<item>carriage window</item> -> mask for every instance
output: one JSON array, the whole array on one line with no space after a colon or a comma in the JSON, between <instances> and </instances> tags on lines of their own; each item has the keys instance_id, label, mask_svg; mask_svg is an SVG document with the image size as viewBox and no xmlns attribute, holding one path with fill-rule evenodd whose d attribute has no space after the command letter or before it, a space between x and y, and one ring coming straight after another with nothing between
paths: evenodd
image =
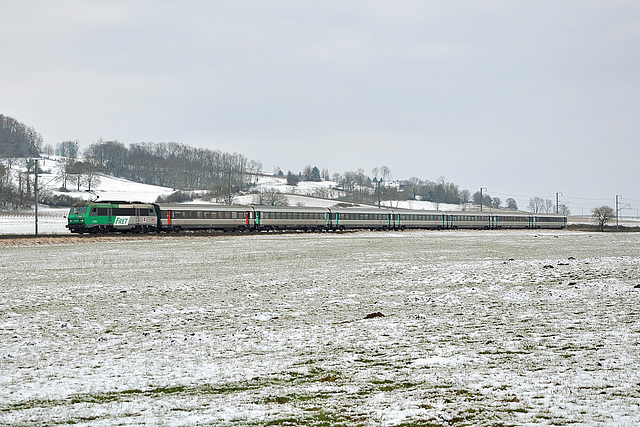
<instances>
[{"instance_id":1,"label":"carriage window","mask_svg":"<svg viewBox=\"0 0 640 427\"><path fill-rule=\"evenodd\" d=\"M107 208L97 208L97 215L100 216L105 216L109 215L109 209ZM93 213L93 208L92 211Z\"/></svg>"}]
</instances>

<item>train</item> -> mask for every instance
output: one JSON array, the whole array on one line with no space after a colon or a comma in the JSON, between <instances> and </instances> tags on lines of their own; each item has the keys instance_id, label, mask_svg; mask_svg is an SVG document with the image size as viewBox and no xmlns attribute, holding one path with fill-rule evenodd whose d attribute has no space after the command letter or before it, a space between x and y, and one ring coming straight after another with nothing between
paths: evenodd
<instances>
[{"instance_id":1,"label":"train","mask_svg":"<svg viewBox=\"0 0 640 427\"><path fill-rule=\"evenodd\" d=\"M475 211L439 211L365 207L299 207L239 205L188 204L147 203L127 201L85 201L74 204L69 211L67 227L72 233L85 234L166 232L205 230L243 231L328 231L367 230L444 229L562 229L567 226L567 217L561 215L519 212Z\"/></svg>"}]
</instances>

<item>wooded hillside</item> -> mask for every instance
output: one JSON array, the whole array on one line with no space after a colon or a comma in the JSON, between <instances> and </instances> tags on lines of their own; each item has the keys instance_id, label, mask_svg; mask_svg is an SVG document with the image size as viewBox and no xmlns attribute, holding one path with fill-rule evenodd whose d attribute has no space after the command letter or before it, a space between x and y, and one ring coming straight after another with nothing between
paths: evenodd
<instances>
[{"instance_id":1,"label":"wooded hillside","mask_svg":"<svg viewBox=\"0 0 640 427\"><path fill-rule=\"evenodd\" d=\"M40 150L42 143L42 137L35 129L17 121L16 119L0 114L0 158L16 158L39 157Z\"/></svg>"}]
</instances>

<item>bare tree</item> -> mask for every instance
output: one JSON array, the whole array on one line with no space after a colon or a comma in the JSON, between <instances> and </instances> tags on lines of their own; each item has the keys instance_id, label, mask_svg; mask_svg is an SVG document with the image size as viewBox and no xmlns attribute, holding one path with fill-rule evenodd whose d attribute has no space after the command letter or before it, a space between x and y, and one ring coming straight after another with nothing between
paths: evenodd
<instances>
[{"instance_id":1,"label":"bare tree","mask_svg":"<svg viewBox=\"0 0 640 427\"><path fill-rule=\"evenodd\" d=\"M613 219L615 215L614 209L608 206L600 206L592 210L592 216L598 223L601 231L603 231L605 224Z\"/></svg>"},{"instance_id":2,"label":"bare tree","mask_svg":"<svg viewBox=\"0 0 640 427\"><path fill-rule=\"evenodd\" d=\"M530 199L528 207L530 212L533 213L540 213L544 212L545 207L545 203L543 199L539 197L535 197L531 199Z\"/></svg>"},{"instance_id":3,"label":"bare tree","mask_svg":"<svg viewBox=\"0 0 640 427\"><path fill-rule=\"evenodd\" d=\"M354 192L356 186L357 178L357 173L349 171L348 171L344 173L342 182L344 190L347 192Z\"/></svg>"},{"instance_id":4,"label":"bare tree","mask_svg":"<svg viewBox=\"0 0 640 427\"><path fill-rule=\"evenodd\" d=\"M316 188L312 191L311 195L316 198L329 199L331 195L331 193L329 189L325 188Z\"/></svg>"},{"instance_id":5,"label":"bare tree","mask_svg":"<svg viewBox=\"0 0 640 427\"><path fill-rule=\"evenodd\" d=\"M570 211L567 205L565 204L560 204L558 209L558 213L561 215L567 216L571 215Z\"/></svg>"},{"instance_id":6,"label":"bare tree","mask_svg":"<svg viewBox=\"0 0 640 427\"><path fill-rule=\"evenodd\" d=\"M405 183L405 189L409 192L411 200L415 200L418 194L420 187L422 184L422 180L416 177L410 177Z\"/></svg>"},{"instance_id":7,"label":"bare tree","mask_svg":"<svg viewBox=\"0 0 640 427\"><path fill-rule=\"evenodd\" d=\"M460 199L461 203L465 204L470 202L471 198L471 195L469 191L465 189L460 192Z\"/></svg>"},{"instance_id":8,"label":"bare tree","mask_svg":"<svg viewBox=\"0 0 640 427\"><path fill-rule=\"evenodd\" d=\"M70 158L66 158L58 161L57 169L57 173L56 175L58 179L62 184L60 188L65 191L67 190L67 182L69 181L71 173L75 160Z\"/></svg>"},{"instance_id":9,"label":"bare tree","mask_svg":"<svg viewBox=\"0 0 640 427\"><path fill-rule=\"evenodd\" d=\"M546 199L544 209L546 213L554 213L554 204L552 200Z\"/></svg>"},{"instance_id":10,"label":"bare tree","mask_svg":"<svg viewBox=\"0 0 640 427\"><path fill-rule=\"evenodd\" d=\"M313 169L311 165L306 165L303 169L302 176L302 180L305 181L311 181L312 179L312 174Z\"/></svg>"},{"instance_id":11,"label":"bare tree","mask_svg":"<svg viewBox=\"0 0 640 427\"><path fill-rule=\"evenodd\" d=\"M374 167L371 172L374 179L378 179L380 173L380 169L378 167Z\"/></svg>"},{"instance_id":12,"label":"bare tree","mask_svg":"<svg viewBox=\"0 0 640 427\"><path fill-rule=\"evenodd\" d=\"M278 190L274 188L268 188L262 190L254 196L254 203L264 206L287 206L289 205L287 196Z\"/></svg>"},{"instance_id":13,"label":"bare tree","mask_svg":"<svg viewBox=\"0 0 640 427\"><path fill-rule=\"evenodd\" d=\"M79 153L79 143L76 139L76 141L64 141L57 144L55 151L57 155L70 158L77 158Z\"/></svg>"},{"instance_id":14,"label":"bare tree","mask_svg":"<svg viewBox=\"0 0 640 427\"><path fill-rule=\"evenodd\" d=\"M50 144L45 144L42 149L42 153L49 157L53 155L54 155L55 151L52 145Z\"/></svg>"},{"instance_id":15,"label":"bare tree","mask_svg":"<svg viewBox=\"0 0 640 427\"><path fill-rule=\"evenodd\" d=\"M436 210L439 210L439 204L444 202L445 201L446 193L444 185L442 183L438 183L434 188L433 201L436 205Z\"/></svg>"},{"instance_id":16,"label":"bare tree","mask_svg":"<svg viewBox=\"0 0 640 427\"><path fill-rule=\"evenodd\" d=\"M392 176L390 168L386 166L382 166L380 169L381 176L383 180L383 181L387 182L391 180Z\"/></svg>"},{"instance_id":17,"label":"bare tree","mask_svg":"<svg viewBox=\"0 0 640 427\"><path fill-rule=\"evenodd\" d=\"M91 191L92 186L96 186L100 184L101 180L100 176L98 172L98 167L90 162L85 162L85 178L84 180L87 185L87 191Z\"/></svg>"},{"instance_id":18,"label":"bare tree","mask_svg":"<svg viewBox=\"0 0 640 427\"><path fill-rule=\"evenodd\" d=\"M69 172L69 177L70 181L76 185L77 191L80 191L80 187L85 181L85 177L86 167L85 163L81 162L74 162L71 166Z\"/></svg>"}]
</instances>

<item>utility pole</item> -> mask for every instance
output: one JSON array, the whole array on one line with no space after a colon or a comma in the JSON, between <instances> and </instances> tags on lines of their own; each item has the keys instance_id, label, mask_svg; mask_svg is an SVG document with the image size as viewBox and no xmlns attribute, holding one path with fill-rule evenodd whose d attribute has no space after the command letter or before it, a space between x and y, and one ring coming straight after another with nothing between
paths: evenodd
<instances>
[{"instance_id":1,"label":"utility pole","mask_svg":"<svg viewBox=\"0 0 640 427\"><path fill-rule=\"evenodd\" d=\"M617 195L615 196L616 208L616 229L619 229L619 198L623 197L621 196L623 195Z\"/></svg>"},{"instance_id":2,"label":"utility pole","mask_svg":"<svg viewBox=\"0 0 640 427\"><path fill-rule=\"evenodd\" d=\"M484 187L481 187L480 190L480 210L482 213L483 209L483 189L486 190L488 190Z\"/></svg>"},{"instance_id":3,"label":"utility pole","mask_svg":"<svg viewBox=\"0 0 640 427\"><path fill-rule=\"evenodd\" d=\"M35 182L34 186L35 200L35 234L37 237L38 233L38 161L36 158L35 163Z\"/></svg>"},{"instance_id":4,"label":"utility pole","mask_svg":"<svg viewBox=\"0 0 640 427\"><path fill-rule=\"evenodd\" d=\"M559 195L563 195L562 194L561 192L556 192L556 212L554 213L558 214L559 212Z\"/></svg>"},{"instance_id":5,"label":"utility pole","mask_svg":"<svg viewBox=\"0 0 640 427\"><path fill-rule=\"evenodd\" d=\"M231 195L231 169L229 170L228 185L228 204L231 205L232 198Z\"/></svg>"}]
</instances>

